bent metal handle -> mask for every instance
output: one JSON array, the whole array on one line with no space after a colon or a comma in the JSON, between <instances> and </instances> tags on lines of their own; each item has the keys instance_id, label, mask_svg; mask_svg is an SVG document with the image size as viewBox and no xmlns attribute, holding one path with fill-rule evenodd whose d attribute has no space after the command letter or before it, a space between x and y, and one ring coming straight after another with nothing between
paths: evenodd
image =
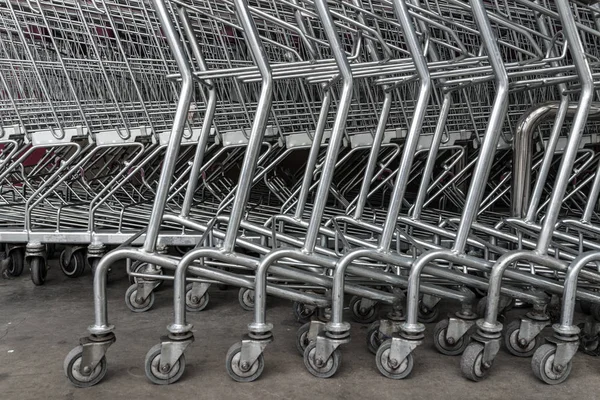
<instances>
[{"instance_id":1,"label":"bent metal handle","mask_svg":"<svg viewBox=\"0 0 600 400\"><path fill-rule=\"evenodd\" d=\"M163 166L156 191L156 195L148 225L148 229L143 249L150 253L154 251L161 225L171 180L174 173L184 128L186 123L193 92L192 70L172 22L164 0L153 0L158 17L181 74L182 86L177 105L171 133L165 155Z\"/></svg>"},{"instance_id":2,"label":"bent metal handle","mask_svg":"<svg viewBox=\"0 0 600 400\"><path fill-rule=\"evenodd\" d=\"M483 43L487 51L489 61L495 77L496 94L477 163L474 170L456 237L453 250L462 253L466 245L471 227L477 214L486 185L482 183L487 181L508 107L508 76L499 50L496 36L491 25L485 8L481 0L470 0L475 21L479 29Z\"/></svg>"},{"instance_id":3,"label":"bent metal handle","mask_svg":"<svg viewBox=\"0 0 600 400\"><path fill-rule=\"evenodd\" d=\"M338 109L334 122L319 185L317 191L314 203L313 211L307 231L304 248L305 252L312 253L316 245L319 231L335 169L340 146L343 138L353 91L353 78L351 68L338 36L330 11L325 0L315 0L315 6L331 48L332 53L341 75L342 91L339 101Z\"/></svg>"},{"instance_id":4,"label":"bent metal handle","mask_svg":"<svg viewBox=\"0 0 600 400\"><path fill-rule=\"evenodd\" d=\"M566 149L560 165L557 177L555 181L550 201L542 227L536 249L541 254L546 255L562 205L562 201L569 181L569 177L579 150L579 145L592 103L594 86L593 78L577 28L568 1L562 0L557 0L556 3L563 28L581 85L581 91L578 105Z\"/></svg>"},{"instance_id":5,"label":"bent metal handle","mask_svg":"<svg viewBox=\"0 0 600 400\"><path fill-rule=\"evenodd\" d=\"M273 93L273 79L271 69L256 27L250 14L246 0L234 0L236 10L242 26L244 30L243 35L249 45L254 60L258 67L262 80L262 85L256 113L252 126L245 156L242 163L237 191L230 215L230 221L223 244L223 251L228 252L233 251L239 228L250 191L263 140L268 118L270 112Z\"/></svg>"}]
</instances>

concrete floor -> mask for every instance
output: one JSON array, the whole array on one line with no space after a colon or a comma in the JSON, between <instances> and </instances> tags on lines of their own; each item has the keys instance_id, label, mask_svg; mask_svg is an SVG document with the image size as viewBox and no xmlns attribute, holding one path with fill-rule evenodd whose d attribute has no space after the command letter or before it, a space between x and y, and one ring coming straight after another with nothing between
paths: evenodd
<instances>
[{"instance_id":1,"label":"concrete floor","mask_svg":"<svg viewBox=\"0 0 600 400\"><path fill-rule=\"evenodd\" d=\"M243 335L252 315L238 307L236 290L221 291L211 287L211 303L205 311L189 317L195 328L196 341L186 352L187 365L185 374L179 382L170 386L156 386L147 381L143 369L145 354L166 331L166 325L170 322L172 298L170 284L160 289L153 310L142 314L134 314L126 308L123 298L128 283L122 270L113 272L110 277L109 302L110 322L116 325L117 342L107 352L108 372L101 384L86 390L72 387L63 373L63 358L78 342L92 319L91 273L74 280L65 277L56 266L49 271L46 286L34 287L27 274L13 280L0 280L0 399L113 399L250 399L263 398L284 399L396 399L400 398L497 399L600 398L600 360L581 354L576 355L571 376L564 384L552 387L539 382L532 374L529 359L518 359L501 350L488 379L479 383L467 382L460 374L457 358L440 355L435 351L431 338L433 325L429 325L425 342L417 351L412 375L404 381L387 380L377 371L373 357L365 347L366 326L353 325L351 343L343 346L343 362L336 376L328 380L317 379L308 373L295 349L295 334L299 324L294 320L289 302L271 300L267 319L275 324L275 341L266 349L264 373L257 382L246 384L235 383L226 375L224 359L228 348Z\"/></svg>"}]
</instances>

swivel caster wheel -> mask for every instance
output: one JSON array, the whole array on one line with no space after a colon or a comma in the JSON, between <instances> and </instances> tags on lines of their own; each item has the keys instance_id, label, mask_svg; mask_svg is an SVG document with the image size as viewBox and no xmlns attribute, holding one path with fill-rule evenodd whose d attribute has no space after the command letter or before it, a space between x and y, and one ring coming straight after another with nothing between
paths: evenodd
<instances>
[{"instance_id":1,"label":"swivel caster wheel","mask_svg":"<svg viewBox=\"0 0 600 400\"><path fill-rule=\"evenodd\" d=\"M240 289L238 293L238 297L239 303L243 310L250 311L254 310L254 291L250 289L244 288L240 288Z\"/></svg>"},{"instance_id":2,"label":"swivel caster wheel","mask_svg":"<svg viewBox=\"0 0 600 400\"><path fill-rule=\"evenodd\" d=\"M368 350L373 354L376 355L379 348L383 342L391 338L384 335L380 332L380 321L374 321L369 327L367 331L366 340Z\"/></svg>"},{"instance_id":3,"label":"swivel caster wheel","mask_svg":"<svg viewBox=\"0 0 600 400\"><path fill-rule=\"evenodd\" d=\"M524 341L519 341L518 337L520 329L520 321L514 320L508 324L504 337L504 342L507 349L512 355L519 357L531 357L535 352L541 343L541 337L538 335L528 343Z\"/></svg>"},{"instance_id":4,"label":"swivel caster wheel","mask_svg":"<svg viewBox=\"0 0 600 400\"><path fill-rule=\"evenodd\" d=\"M238 382L252 382L259 378L264 369L264 358L262 353L252 365L240 365L242 343L238 342L231 346L226 355L226 367L228 375L234 380Z\"/></svg>"},{"instance_id":5,"label":"swivel caster wheel","mask_svg":"<svg viewBox=\"0 0 600 400\"><path fill-rule=\"evenodd\" d=\"M298 302L294 301L293 304L293 310L296 320L300 323L304 324L310 322L311 318L315 313L317 307L307 305L303 303Z\"/></svg>"},{"instance_id":6,"label":"swivel caster wheel","mask_svg":"<svg viewBox=\"0 0 600 400\"><path fill-rule=\"evenodd\" d=\"M9 276L13 277L17 277L21 275L24 269L25 258L24 258L25 252L23 248L14 248L8 255L8 266L6 270Z\"/></svg>"},{"instance_id":7,"label":"swivel caster wheel","mask_svg":"<svg viewBox=\"0 0 600 400\"><path fill-rule=\"evenodd\" d=\"M439 310L437 306L430 308L426 306L421 302L419 302L418 311L418 321L422 323L430 323L434 322L438 319L439 315Z\"/></svg>"},{"instance_id":8,"label":"swivel caster wheel","mask_svg":"<svg viewBox=\"0 0 600 400\"><path fill-rule=\"evenodd\" d=\"M532 369L535 376L542 381L551 385L559 384L565 381L568 377L572 368L572 364L571 360L564 368L558 368L554 365L554 361L556 350L556 346L552 344L544 344L537 349L533 355L532 362Z\"/></svg>"},{"instance_id":9,"label":"swivel caster wheel","mask_svg":"<svg viewBox=\"0 0 600 400\"><path fill-rule=\"evenodd\" d=\"M103 357L98 365L88 375L84 374L80 371L80 367L82 358L83 350L83 346L77 346L69 352L64 361L64 371L68 379L74 386L82 388L94 386L102 380L106 374L107 370L107 364L106 357Z\"/></svg>"},{"instance_id":10,"label":"swivel caster wheel","mask_svg":"<svg viewBox=\"0 0 600 400\"><path fill-rule=\"evenodd\" d=\"M341 351L337 348L327 360L319 360L315 359L316 353L316 343L312 341L306 348L304 354L304 364L308 371L314 376L320 378L330 378L336 373L339 368L341 361Z\"/></svg>"},{"instance_id":11,"label":"swivel caster wheel","mask_svg":"<svg viewBox=\"0 0 600 400\"><path fill-rule=\"evenodd\" d=\"M163 365L162 369L160 368L161 350L162 345L159 343L151 348L148 352L145 359L145 372L148 379L153 383L159 385L166 385L174 383L180 379L184 372L186 363L184 354L182 354L174 365Z\"/></svg>"},{"instance_id":12,"label":"swivel caster wheel","mask_svg":"<svg viewBox=\"0 0 600 400\"><path fill-rule=\"evenodd\" d=\"M375 321L378 317L378 312L379 306L376 302L375 305L367 307L362 307L362 298L358 296L353 296L350 301L349 307L353 320L358 323L365 324L369 324Z\"/></svg>"},{"instance_id":13,"label":"swivel caster wheel","mask_svg":"<svg viewBox=\"0 0 600 400\"><path fill-rule=\"evenodd\" d=\"M84 255L83 250L79 250L72 252L70 258L67 259L67 253L66 249L61 252L59 259L59 264L62 271L67 277L72 278L78 278L84 273L86 264Z\"/></svg>"},{"instance_id":14,"label":"swivel caster wheel","mask_svg":"<svg viewBox=\"0 0 600 400\"><path fill-rule=\"evenodd\" d=\"M137 287L137 283L129 287L126 292L125 297L125 301L128 308L133 312L141 313L147 311L152 308L155 298L153 291L145 300L140 303L136 302Z\"/></svg>"},{"instance_id":15,"label":"swivel caster wheel","mask_svg":"<svg viewBox=\"0 0 600 400\"><path fill-rule=\"evenodd\" d=\"M193 284L186 284L186 294L185 298L186 306L186 311L191 312L199 312L203 310L208 306L210 298L208 293L206 293L202 296L198 298L198 297L192 295L192 290Z\"/></svg>"},{"instance_id":16,"label":"swivel caster wheel","mask_svg":"<svg viewBox=\"0 0 600 400\"><path fill-rule=\"evenodd\" d=\"M434 330L434 334L433 338L436 349L442 354L450 356L456 356L462 354L469 343L469 340L464 335L459 339L451 344L446 336L449 324L449 320L445 319L437 323Z\"/></svg>"},{"instance_id":17,"label":"swivel caster wheel","mask_svg":"<svg viewBox=\"0 0 600 400\"><path fill-rule=\"evenodd\" d=\"M381 374L388 378L398 380L403 379L409 376L414 366L414 360L411 352L402 362L389 358L392 343L391 339L381 344L376 354L376 365Z\"/></svg>"},{"instance_id":18,"label":"swivel caster wheel","mask_svg":"<svg viewBox=\"0 0 600 400\"><path fill-rule=\"evenodd\" d=\"M484 345L478 342L471 342L466 348L461 357L460 365L461 371L464 377L472 381L477 382L482 380L487 377L491 365L485 365L483 362Z\"/></svg>"},{"instance_id":19,"label":"swivel caster wheel","mask_svg":"<svg viewBox=\"0 0 600 400\"><path fill-rule=\"evenodd\" d=\"M31 279L36 286L40 286L44 284L47 275L46 260L42 257L36 256L34 257L30 257L28 261L31 275Z\"/></svg>"}]
</instances>

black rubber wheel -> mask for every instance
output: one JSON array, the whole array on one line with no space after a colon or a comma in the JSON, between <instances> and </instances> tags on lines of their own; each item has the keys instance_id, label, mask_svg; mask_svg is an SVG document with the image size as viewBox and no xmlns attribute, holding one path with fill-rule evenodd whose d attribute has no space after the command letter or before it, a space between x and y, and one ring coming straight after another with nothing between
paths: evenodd
<instances>
[{"instance_id":1,"label":"black rubber wheel","mask_svg":"<svg viewBox=\"0 0 600 400\"><path fill-rule=\"evenodd\" d=\"M391 339L381 344L376 354L376 365L381 374L388 378L399 380L408 377L412 371L414 364L414 360L411 352L399 365L392 365L389 355L392 343Z\"/></svg>"},{"instance_id":2,"label":"black rubber wheel","mask_svg":"<svg viewBox=\"0 0 600 400\"><path fill-rule=\"evenodd\" d=\"M170 367L168 371L160 371L161 345L160 343L151 348L148 352L145 358L145 372L148 379L153 383L159 385L166 385L174 383L180 379L184 372L186 363L184 354L182 354L174 365Z\"/></svg>"},{"instance_id":3,"label":"black rubber wheel","mask_svg":"<svg viewBox=\"0 0 600 400\"><path fill-rule=\"evenodd\" d=\"M465 334L458 340L454 343L450 344L447 340L446 335L449 324L449 320L445 319L438 322L435 326L433 340L434 338L434 345L438 351L442 354L450 356L456 356L462 354L465 350L469 343L469 341Z\"/></svg>"},{"instance_id":4,"label":"black rubber wheel","mask_svg":"<svg viewBox=\"0 0 600 400\"><path fill-rule=\"evenodd\" d=\"M312 316L315 314L316 308L315 306L310 306L303 303L298 302L294 301L293 304L293 309L294 315L296 319L299 323L305 324L310 322Z\"/></svg>"},{"instance_id":5,"label":"black rubber wheel","mask_svg":"<svg viewBox=\"0 0 600 400\"><path fill-rule=\"evenodd\" d=\"M464 377L472 381L477 382L482 380L488 376L489 369L482 364L484 349L483 343L475 342L471 342L463 352L460 363L461 372Z\"/></svg>"},{"instance_id":6,"label":"black rubber wheel","mask_svg":"<svg viewBox=\"0 0 600 400\"><path fill-rule=\"evenodd\" d=\"M309 333L311 323L307 322L301 326L298 330L296 334L296 348L302 357L306 348L310 343L308 336L308 331Z\"/></svg>"},{"instance_id":7,"label":"black rubber wheel","mask_svg":"<svg viewBox=\"0 0 600 400\"><path fill-rule=\"evenodd\" d=\"M36 286L40 286L44 284L46 279L47 271L46 265L45 261L43 257L31 257L28 261L30 270L31 278L33 282Z\"/></svg>"},{"instance_id":8,"label":"black rubber wheel","mask_svg":"<svg viewBox=\"0 0 600 400\"><path fill-rule=\"evenodd\" d=\"M194 284L190 283L186 285L186 294L185 298L186 304L186 311L191 312L199 312L203 310L208 306L210 299L208 292L205 293L202 297L198 298L192 298L192 288Z\"/></svg>"},{"instance_id":9,"label":"black rubber wheel","mask_svg":"<svg viewBox=\"0 0 600 400\"><path fill-rule=\"evenodd\" d=\"M240 289L238 293L238 299L239 303L243 310L250 311L254 310L254 291L250 289L244 288L240 288Z\"/></svg>"},{"instance_id":10,"label":"black rubber wheel","mask_svg":"<svg viewBox=\"0 0 600 400\"><path fill-rule=\"evenodd\" d=\"M24 248L14 248L8 255L8 263L7 271L8 275L13 277L17 277L21 275L24 269L25 259L24 260L25 252Z\"/></svg>"},{"instance_id":11,"label":"black rubber wheel","mask_svg":"<svg viewBox=\"0 0 600 400\"><path fill-rule=\"evenodd\" d=\"M238 342L231 346L226 355L226 366L227 372L232 379L238 382L252 382L259 378L264 369L264 358L262 353L248 369L243 369L240 363L242 343Z\"/></svg>"},{"instance_id":12,"label":"black rubber wheel","mask_svg":"<svg viewBox=\"0 0 600 400\"><path fill-rule=\"evenodd\" d=\"M361 307L362 298L358 296L353 296L349 303L349 307L353 320L358 323L365 324L369 324L375 321L378 317L378 312L379 306L377 302L374 306L365 309Z\"/></svg>"},{"instance_id":13,"label":"black rubber wheel","mask_svg":"<svg viewBox=\"0 0 600 400\"><path fill-rule=\"evenodd\" d=\"M336 349L327 360L322 363L324 365L318 366L315 359L316 349L316 342L311 342L306 348L304 354L304 363L306 368L313 376L324 379L332 377L338 371L341 361L341 353L339 349Z\"/></svg>"},{"instance_id":14,"label":"black rubber wheel","mask_svg":"<svg viewBox=\"0 0 600 400\"><path fill-rule=\"evenodd\" d=\"M59 259L59 264L63 273L70 278L78 278L85 272L85 268L86 264L83 250L74 251L71 255L70 259L67 259L67 253L66 249L61 252Z\"/></svg>"},{"instance_id":15,"label":"black rubber wheel","mask_svg":"<svg viewBox=\"0 0 600 400\"><path fill-rule=\"evenodd\" d=\"M391 338L384 335L380 332L380 321L374 321L369 327L367 331L366 340L368 350L373 354L376 355L379 348L383 342Z\"/></svg>"},{"instance_id":16,"label":"black rubber wheel","mask_svg":"<svg viewBox=\"0 0 600 400\"><path fill-rule=\"evenodd\" d=\"M556 351L556 346L552 344L543 344L534 352L532 359L532 369L535 376L542 381L550 385L560 384L568 378L572 368L572 362L570 361L561 371L557 371L553 363Z\"/></svg>"},{"instance_id":17,"label":"black rubber wheel","mask_svg":"<svg viewBox=\"0 0 600 400\"><path fill-rule=\"evenodd\" d=\"M141 313L150 310L154 304L155 298L154 292L151 292L149 296L141 303L136 302L137 284L134 284L129 287L126 292L125 297L125 301L127 306L132 312L136 312Z\"/></svg>"},{"instance_id":18,"label":"black rubber wheel","mask_svg":"<svg viewBox=\"0 0 600 400\"><path fill-rule=\"evenodd\" d=\"M540 336L536 336L533 340L528 343L519 343L518 337L520 329L520 320L512 320L507 326L504 336L504 343L508 351L513 355L519 357L531 357L539 346L542 340Z\"/></svg>"},{"instance_id":19,"label":"black rubber wheel","mask_svg":"<svg viewBox=\"0 0 600 400\"><path fill-rule=\"evenodd\" d=\"M64 361L63 366L65 374L69 380L74 386L82 388L94 386L102 380L106 374L107 370L107 362L105 357L102 358L100 362L89 375L84 375L79 371L83 350L82 346L77 346L69 352Z\"/></svg>"},{"instance_id":20,"label":"black rubber wheel","mask_svg":"<svg viewBox=\"0 0 600 400\"><path fill-rule=\"evenodd\" d=\"M439 310L437 306L430 308L426 306L421 302L419 302L418 313L418 318L419 322L424 323L430 323L434 322L438 319L439 315Z\"/></svg>"}]
</instances>

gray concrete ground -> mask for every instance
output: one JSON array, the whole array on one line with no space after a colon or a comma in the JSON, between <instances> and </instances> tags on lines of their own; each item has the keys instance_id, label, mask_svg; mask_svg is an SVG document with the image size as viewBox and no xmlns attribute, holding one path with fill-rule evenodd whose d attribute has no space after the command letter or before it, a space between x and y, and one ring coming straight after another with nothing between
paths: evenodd
<instances>
[{"instance_id":1,"label":"gray concrete ground","mask_svg":"<svg viewBox=\"0 0 600 400\"><path fill-rule=\"evenodd\" d=\"M143 314L135 314L126 309L123 298L128 284L123 271L114 271L110 278L109 297L110 320L116 327L117 342L108 351L108 374L98 386L86 389L73 388L63 373L63 358L76 344L93 318L92 312L91 273L73 281L64 277L57 266L50 270L45 287L34 287L27 274L15 280L0 280L0 399L152 399L397 399L401 398L446 399L538 399L559 398L600 399L600 360L581 354L576 356L571 377L563 385L551 387L540 382L531 374L530 359L515 358L502 349L488 379L479 383L468 382L461 377L458 366L459 358L443 356L435 351L431 338L433 325L429 325L425 342L416 352L415 366L411 377L402 381L392 381L381 376L365 344L366 326L353 325L351 344L343 346L342 366L336 376L328 380L319 380L308 373L295 349L295 332L299 325L293 318L289 302L270 300L268 320L275 324L275 341L266 349L264 374L257 382L246 384L235 383L226 375L224 359L228 348L243 335L252 315L238 307L236 290L222 291L211 287L211 304L204 312L191 316L190 321L194 324L196 341L188 350L186 372L179 382L170 386L159 387L148 382L144 374L143 365L145 354L165 332L172 314L171 307L172 301L170 284L160 289L153 310Z\"/></svg>"}]
</instances>

